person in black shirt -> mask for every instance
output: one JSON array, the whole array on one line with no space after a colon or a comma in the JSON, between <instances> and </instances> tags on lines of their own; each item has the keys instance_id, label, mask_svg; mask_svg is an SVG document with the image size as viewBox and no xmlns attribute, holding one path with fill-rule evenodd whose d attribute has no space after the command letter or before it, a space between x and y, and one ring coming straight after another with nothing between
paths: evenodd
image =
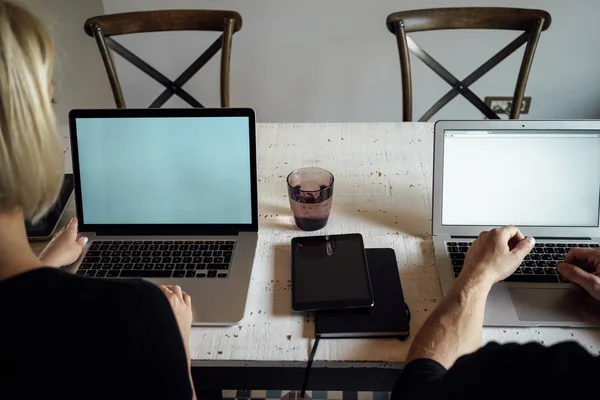
<instances>
[{"instance_id":1,"label":"person in black shirt","mask_svg":"<svg viewBox=\"0 0 600 400\"><path fill-rule=\"evenodd\" d=\"M178 286L156 286L140 280L97 280L78 277L57 268L73 263L79 256L87 239L78 236L76 219L58 234L38 260L28 243L24 220L41 218L55 200L62 184L64 162L51 103L53 51L52 40L41 22L26 10L7 1L0 0L0 399L138 399L191 399L195 396L190 378L188 345L192 319L190 299Z\"/></svg>"},{"instance_id":2,"label":"person in black shirt","mask_svg":"<svg viewBox=\"0 0 600 400\"><path fill-rule=\"evenodd\" d=\"M416 336L408 355L405 368L401 373L392 393L392 400L433 399L505 399L512 398L543 399L588 397L595 392L595 381L600 375L600 361L575 342L562 343L547 347L537 343L521 344L503 344L491 343L480 349L485 305L487 296L492 286L512 274L531 250L536 242L533 238L525 238L515 226L508 226L481 233L468 251L463 269L450 292L428 318ZM558 269L565 278L584 289L597 300L600 300L600 250L579 248L572 249Z\"/></svg>"}]
</instances>

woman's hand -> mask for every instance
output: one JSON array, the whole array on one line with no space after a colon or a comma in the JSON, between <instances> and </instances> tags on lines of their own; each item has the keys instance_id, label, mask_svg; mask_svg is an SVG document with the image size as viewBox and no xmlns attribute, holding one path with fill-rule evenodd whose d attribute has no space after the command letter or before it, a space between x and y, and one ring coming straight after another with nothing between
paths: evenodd
<instances>
[{"instance_id":1,"label":"woman's hand","mask_svg":"<svg viewBox=\"0 0 600 400\"><path fill-rule=\"evenodd\" d=\"M159 289L165 294L171 306L181 333L184 345L189 358L189 343L191 331L192 319L193 318L192 313L191 298L187 293L183 292L180 286L176 285L158 285Z\"/></svg>"},{"instance_id":2,"label":"woman's hand","mask_svg":"<svg viewBox=\"0 0 600 400\"><path fill-rule=\"evenodd\" d=\"M177 322L182 337L185 350L187 357L188 367L193 400L197 399L195 392L193 380L191 372L191 356L189 346L191 331L191 327L193 318L191 302L191 298L187 293L183 292L180 286L176 285L158 285L158 287L166 296L171 306Z\"/></svg>"},{"instance_id":3,"label":"woman's hand","mask_svg":"<svg viewBox=\"0 0 600 400\"><path fill-rule=\"evenodd\" d=\"M86 237L78 237L78 222L75 217L71 219L68 225L59 231L39 256L40 260L44 266L61 267L69 265L75 262L79 257L84 247L88 240Z\"/></svg>"}]
</instances>

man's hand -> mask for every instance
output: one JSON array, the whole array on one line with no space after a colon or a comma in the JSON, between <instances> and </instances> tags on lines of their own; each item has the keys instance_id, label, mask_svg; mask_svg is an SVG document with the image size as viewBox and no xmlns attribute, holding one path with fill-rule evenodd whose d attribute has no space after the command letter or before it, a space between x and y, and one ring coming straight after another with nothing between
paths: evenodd
<instances>
[{"instance_id":1,"label":"man's hand","mask_svg":"<svg viewBox=\"0 0 600 400\"><path fill-rule=\"evenodd\" d=\"M468 281L483 282L491 285L503 280L515 272L525 257L532 249L536 241L532 237L525 238L516 226L508 226L504 227L482 232L469 249L467 253L463 269L460 275L460 279L467 279Z\"/></svg>"},{"instance_id":2,"label":"man's hand","mask_svg":"<svg viewBox=\"0 0 600 400\"><path fill-rule=\"evenodd\" d=\"M600 301L600 250L588 248L573 248L568 254L563 262L557 268L559 273L566 279L575 284L580 286L588 292L591 296Z\"/></svg>"},{"instance_id":3,"label":"man's hand","mask_svg":"<svg viewBox=\"0 0 600 400\"><path fill-rule=\"evenodd\" d=\"M181 333L184 345L189 358L189 343L191 331L191 326L193 317L191 303L191 298L187 293L183 292L180 286L176 285L158 285L159 289L165 294L171 306Z\"/></svg>"},{"instance_id":4,"label":"man's hand","mask_svg":"<svg viewBox=\"0 0 600 400\"><path fill-rule=\"evenodd\" d=\"M533 247L535 242L533 238L525 238L515 226L509 226L481 233L468 251L462 271L452 288L428 318L416 336L407 357L407 363L424 357L438 362L449 369L459 357L476 351L481 345L483 322L487 298L492 285L504 279L513 273Z\"/></svg>"},{"instance_id":5,"label":"man's hand","mask_svg":"<svg viewBox=\"0 0 600 400\"><path fill-rule=\"evenodd\" d=\"M60 230L46 247L39 257L40 261L46 266L59 267L67 266L75 262L79 257L88 239L85 237L78 237L78 222L76 218L72 218L68 225Z\"/></svg>"}]
</instances>

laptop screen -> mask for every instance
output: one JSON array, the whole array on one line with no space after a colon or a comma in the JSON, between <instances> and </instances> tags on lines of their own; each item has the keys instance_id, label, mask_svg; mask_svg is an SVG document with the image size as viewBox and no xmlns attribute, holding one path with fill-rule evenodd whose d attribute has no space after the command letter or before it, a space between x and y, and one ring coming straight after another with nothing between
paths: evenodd
<instances>
[{"instance_id":1,"label":"laptop screen","mask_svg":"<svg viewBox=\"0 0 600 400\"><path fill-rule=\"evenodd\" d=\"M227 117L105 118L76 118L76 129L83 216L85 224L251 224L252 220L250 122L248 117Z\"/></svg>"},{"instance_id":2,"label":"laptop screen","mask_svg":"<svg viewBox=\"0 0 600 400\"><path fill-rule=\"evenodd\" d=\"M444 137L442 216L442 225L472 226L477 225L497 226L511 224L520 226L559 227L598 227L600 208L600 131L516 130L445 130Z\"/></svg>"}]
</instances>

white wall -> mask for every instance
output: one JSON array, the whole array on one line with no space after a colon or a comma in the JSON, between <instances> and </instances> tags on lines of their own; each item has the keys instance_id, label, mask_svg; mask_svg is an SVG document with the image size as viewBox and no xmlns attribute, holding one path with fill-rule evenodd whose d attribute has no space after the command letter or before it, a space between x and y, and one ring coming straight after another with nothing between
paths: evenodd
<instances>
[{"instance_id":1,"label":"white wall","mask_svg":"<svg viewBox=\"0 0 600 400\"><path fill-rule=\"evenodd\" d=\"M57 102L55 108L59 124L63 125L68 123L67 117L70 110L76 108L97 108L114 107L109 85L100 57L93 40L85 35L83 28L85 20L90 17L104 14L102 0L17 0L16 2L26 6L48 25L53 35L56 49L55 90L54 96Z\"/></svg>"},{"instance_id":2,"label":"white wall","mask_svg":"<svg viewBox=\"0 0 600 400\"><path fill-rule=\"evenodd\" d=\"M526 93L533 98L529 119L600 118L600 26L597 22L600 6L598 0L502 0L465 0L453 3L443 0L302 0L103 0L106 13L172 8L232 9L241 12L245 25L234 37L232 61L232 105L255 107L261 121L279 122L330 121L401 121L401 86L398 57L394 37L387 31L384 21L390 12L419 8L458 6L497 6L539 8L549 11L553 18L552 26L541 38ZM461 80L518 34L509 32L454 31L419 33L412 37ZM122 42L173 79L217 36L185 32L124 37ZM414 111L416 119L450 88L417 60L413 60ZM158 95L160 86L120 59L118 67L128 106L146 107ZM520 61L521 50L471 87L479 96L512 95ZM208 106L218 106L218 56L196 77L185 86L187 90ZM456 99L433 118L482 118L481 114L463 99ZM168 106L182 106L186 104L178 100L169 101Z\"/></svg>"}]
</instances>

